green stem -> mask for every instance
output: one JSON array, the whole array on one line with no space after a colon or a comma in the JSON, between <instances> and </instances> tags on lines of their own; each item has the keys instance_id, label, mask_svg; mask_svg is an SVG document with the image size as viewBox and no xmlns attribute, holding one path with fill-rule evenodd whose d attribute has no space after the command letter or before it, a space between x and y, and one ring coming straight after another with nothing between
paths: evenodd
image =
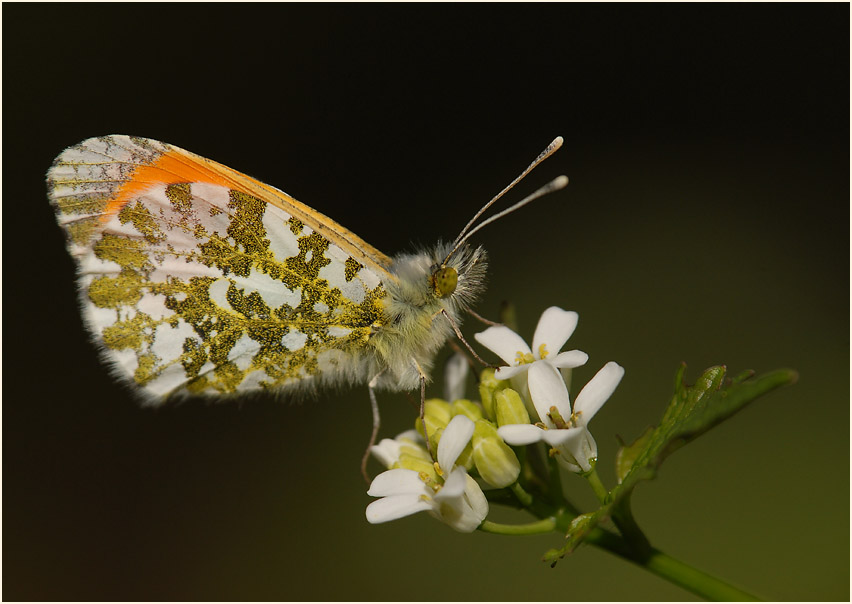
<instances>
[{"instance_id":1,"label":"green stem","mask_svg":"<svg viewBox=\"0 0 852 604\"><path fill-rule=\"evenodd\" d=\"M552 500L564 501L565 499L562 487L561 472L556 457L547 456L548 482L549 493ZM575 515L579 515L579 511L575 509L572 509ZM569 504L569 507L573 508L574 507Z\"/></svg>"},{"instance_id":2,"label":"green stem","mask_svg":"<svg viewBox=\"0 0 852 604\"><path fill-rule=\"evenodd\" d=\"M536 522L519 525L510 525L498 523L486 520L480 525L479 530L491 533L507 535L527 535L547 533L555 530L556 522L555 518L545 518Z\"/></svg>"},{"instance_id":3,"label":"green stem","mask_svg":"<svg viewBox=\"0 0 852 604\"><path fill-rule=\"evenodd\" d=\"M757 597L672 557L655 548L651 547L646 555L638 555L632 547L615 534L599 529L590 535L587 541L611 552L705 599L713 601L760 601Z\"/></svg>"},{"instance_id":4,"label":"green stem","mask_svg":"<svg viewBox=\"0 0 852 604\"><path fill-rule=\"evenodd\" d=\"M621 500L615 507L612 514L612 520L626 541L628 541L636 555L639 557L644 557L650 554L652 547L649 541L636 522L632 512L630 501L630 496L628 495Z\"/></svg>"},{"instance_id":5,"label":"green stem","mask_svg":"<svg viewBox=\"0 0 852 604\"><path fill-rule=\"evenodd\" d=\"M584 475L601 503L605 503L609 492L603 484L599 477L595 468L594 468Z\"/></svg>"},{"instance_id":6,"label":"green stem","mask_svg":"<svg viewBox=\"0 0 852 604\"><path fill-rule=\"evenodd\" d=\"M585 538L586 542L608 551L704 599L714 601L760 601L757 597L730 584L674 558L651 546L636 524L627 505L627 515L620 509L619 528L626 534L622 535L597 527ZM531 498L533 505L527 510L539 517L539 521L521 525L507 525L486 521L479 527L481 531L507 535L535 534L552 531L565 534L574 515L531 496L521 489L514 493ZM633 533L633 527L637 532L640 537Z\"/></svg>"},{"instance_id":7,"label":"green stem","mask_svg":"<svg viewBox=\"0 0 852 604\"><path fill-rule=\"evenodd\" d=\"M646 569L708 600L717 601L759 601L760 599L755 596L670 556L656 549L652 548L651 556L646 560L644 565Z\"/></svg>"},{"instance_id":8,"label":"green stem","mask_svg":"<svg viewBox=\"0 0 852 604\"><path fill-rule=\"evenodd\" d=\"M523 488L518 482L514 482L510 487L512 491L516 496L521 504L526 508L531 508L533 501L533 497L523 489Z\"/></svg>"}]
</instances>

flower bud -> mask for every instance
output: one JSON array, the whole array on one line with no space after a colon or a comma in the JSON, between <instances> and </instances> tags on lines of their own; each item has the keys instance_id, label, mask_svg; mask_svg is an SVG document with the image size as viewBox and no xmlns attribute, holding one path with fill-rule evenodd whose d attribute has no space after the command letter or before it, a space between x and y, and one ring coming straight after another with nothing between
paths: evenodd
<instances>
[{"instance_id":1,"label":"flower bud","mask_svg":"<svg viewBox=\"0 0 852 604\"><path fill-rule=\"evenodd\" d=\"M494 487L501 488L511 485L516 481L520 471L520 464L513 450L499 437L496 427L489 421L484 419L476 422L472 439L473 447L473 460L480 475L483 480Z\"/></svg>"},{"instance_id":2,"label":"flower bud","mask_svg":"<svg viewBox=\"0 0 852 604\"><path fill-rule=\"evenodd\" d=\"M494 397L495 401L495 414L497 425L501 426L513 424L526 424L530 423L530 418L524 402L518 392L510 388L506 388L496 393Z\"/></svg>"},{"instance_id":3,"label":"flower bud","mask_svg":"<svg viewBox=\"0 0 852 604\"><path fill-rule=\"evenodd\" d=\"M483 413L481 407L472 401L465 399L460 399L452 403L452 416L460 415L464 415L475 422L478 420L483 418Z\"/></svg>"},{"instance_id":4,"label":"flower bud","mask_svg":"<svg viewBox=\"0 0 852 604\"><path fill-rule=\"evenodd\" d=\"M495 419L494 404L494 397L495 393L509 386L509 381L497 380L494 376L495 370L490 368L483 370L480 378L479 391L485 417L491 419Z\"/></svg>"},{"instance_id":5,"label":"flower bud","mask_svg":"<svg viewBox=\"0 0 852 604\"><path fill-rule=\"evenodd\" d=\"M427 399L424 404L424 417L426 428L430 441L434 444L434 435L437 430L446 427L452 416L450 404L442 399ZM425 438L423 427L419 416L415 422L415 426L418 433Z\"/></svg>"}]
</instances>

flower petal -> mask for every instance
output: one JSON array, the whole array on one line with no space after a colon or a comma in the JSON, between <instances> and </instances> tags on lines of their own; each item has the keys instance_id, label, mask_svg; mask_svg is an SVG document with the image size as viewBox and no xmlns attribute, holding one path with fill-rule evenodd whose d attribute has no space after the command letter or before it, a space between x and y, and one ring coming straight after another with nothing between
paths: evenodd
<instances>
[{"instance_id":1,"label":"flower petal","mask_svg":"<svg viewBox=\"0 0 852 604\"><path fill-rule=\"evenodd\" d=\"M518 366L502 367L498 368L495 372L495 378L499 380L508 380L513 377L527 371L532 364L523 364Z\"/></svg>"},{"instance_id":2,"label":"flower petal","mask_svg":"<svg viewBox=\"0 0 852 604\"><path fill-rule=\"evenodd\" d=\"M486 517L489 511L488 501L479 485L473 477L466 475L466 480L465 497L475 516L479 519L479 524Z\"/></svg>"},{"instance_id":3,"label":"flower petal","mask_svg":"<svg viewBox=\"0 0 852 604\"><path fill-rule=\"evenodd\" d=\"M378 444L371 447L371 453L385 468L389 468L399 460L401 447L400 443L395 440L386 438L381 440Z\"/></svg>"},{"instance_id":4,"label":"flower petal","mask_svg":"<svg viewBox=\"0 0 852 604\"><path fill-rule=\"evenodd\" d=\"M410 515L421 511L425 511L433 509L433 503L424 499L417 495L397 495L382 498L369 504L366 509L366 519L372 524L383 523Z\"/></svg>"},{"instance_id":5,"label":"flower petal","mask_svg":"<svg viewBox=\"0 0 852 604\"><path fill-rule=\"evenodd\" d=\"M577 414L578 425L586 426L597 412L611 396L623 377L625 370L615 362L609 362L588 382L577 396L574 409Z\"/></svg>"},{"instance_id":6,"label":"flower petal","mask_svg":"<svg viewBox=\"0 0 852 604\"><path fill-rule=\"evenodd\" d=\"M451 472L456 461L470 440L474 430L474 422L462 414L453 417L442 433L438 446L437 456L439 465L441 469L445 474Z\"/></svg>"},{"instance_id":7,"label":"flower petal","mask_svg":"<svg viewBox=\"0 0 852 604\"><path fill-rule=\"evenodd\" d=\"M533 339L533 353L536 359L540 359L541 346L545 345L547 353L552 356L557 354L576 328L579 316L575 311L566 311L558 307L553 306L545 310L539 320Z\"/></svg>"},{"instance_id":8,"label":"flower petal","mask_svg":"<svg viewBox=\"0 0 852 604\"><path fill-rule=\"evenodd\" d=\"M472 532L477 528L488 513L488 504L477 482L469 477L463 468L455 468L444 487L434 496L434 505L430 513L456 530L462 532Z\"/></svg>"},{"instance_id":9,"label":"flower petal","mask_svg":"<svg viewBox=\"0 0 852 604\"><path fill-rule=\"evenodd\" d=\"M493 326L480 333L474 334L474 338L481 344L499 356L505 362L509 365L517 365L517 352L527 354L532 352L526 342L517 334L506 326Z\"/></svg>"},{"instance_id":10,"label":"flower petal","mask_svg":"<svg viewBox=\"0 0 852 604\"><path fill-rule=\"evenodd\" d=\"M558 369L545 361L534 362L528 373L528 384L531 398L541 421L549 428L558 428L548 415L552 406L556 408L566 422L570 419L571 413L570 398L566 386Z\"/></svg>"},{"instance_id":11,"label":"flower petal","mask_svg":"<svg viewBox=\"0 0 852 604\"><path fill-rule=\"evenodd\" d=\"M383 472L376 476L373 480L368 490L367 494L374 497L381 497L394 495L409 494L419 495L428 492L424 483L420 480L418 472L410 469L397 468Z\"/></svg>"},{"instance_id":12,"label":"flower petal","mask_svg":"<svg viewBox=\"0 0 852 604\"><path fill-rule=\"evenodd\" d=\"M560 450L561 454L556 456L557 462L564 468L569 471L573 473L582 473L583 469L579 466L572 462L568 460L564 453Z\"/></svg>"},{"instance_id":13,"label":"flower petal","mask_svg":"<svg viewBox=\"0 0 852 604\"><path fill-rule=\"evenodd\" d=\"M580 465L580 469L584 472L591 470L591 461L597 458L597 448L596 443L590 432L584 428L579 428L580 432L580 438L571 438L557 448L564 449L573 460ZM570 460L566 460L570 465Z\"/></svg>"},{"instance_id":14,"label":"flower petal","mask_svg":"<svg viewBox=\"0 0 852 604\"><path fill-rule=\"evenodd\" d=\"M575 368L584 365L588 359L588 354L579 350L573 350L560 353L554 357L548 357L547 361L559 368Z\"/></svg>"},{"instance_id":15,"label":"flower petal","mask_svg":"<svg viewBox=\"0 0 852 604\"><path fill-rule=\"evenodd\" d=\"M402 445L421 445L425 443L423 438L416 429L410 429L398 434L394 439Z\"/></svg>"},{"instance_id":16,"label":"flower petal","mask_svg":"<svg viewBox=\"0 0 852 604\"><path fill-rule=\"evenodd\" d=\"M451 402L464 398L465 393L469 367L466 357L460 353L455 353L446 363L444 369L444 400Z\"/></svg>"},{"instance_id":17,"label":"flower petal","mask_svg":"<svg viewBox=\"0 0 852 604\"><path fill-rule=\"evenodd\" d=\"M542 439L548 444L556 447L564 445L570 441L571 441L581 438L583 434L588 431L584 428L569 428L567 429L543 430L543 435Z\"/></svg>"},{"instance_id":18,"label":"flower petal","mask_svg":"<svg viewBox=\"0 0 852 604\"><path fill-rule=\"evenodd\" d=\"M461 467L457 467L450 473L441 489L434 495L434 499L439 502L451 499L460 498L464 492L467 484L466 479L467 473L465 469Z\"/></svg>"},{"instance_id":19,"label":"flower petal","mask_svg":"<svg viewBox=\"0 0 852 604\"><path fill-rule=\"evenodd\" d=\"M520 446L531 444L542 440L545 430L531 424L510 424L499 427L497 431L499 436L507 443L511 445Z\"/></svg>"}]
</instances>

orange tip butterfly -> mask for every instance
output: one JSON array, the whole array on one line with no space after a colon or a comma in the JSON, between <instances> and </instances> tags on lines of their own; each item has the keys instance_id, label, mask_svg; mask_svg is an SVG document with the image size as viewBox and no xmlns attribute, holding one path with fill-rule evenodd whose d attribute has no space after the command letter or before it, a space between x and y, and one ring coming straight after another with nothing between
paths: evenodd
<instances>
[{"instance_id":1,"label":"orange tip butterfly","mask_svg":"<svg viewBox=\"0 0 852 604\"><path fill-rule=\"evenodd\" d=\"M231 396L261 390L292 392L363 383L379 389L402 390L425 385L436 354L485 288L486 251L466 245L467 238L486 224L544 194L565 186L568 178L560 177L517 204L473 226L485 210L563 143L558 137L521 175L479 211L452 243L389 257L327 217L280 190L227 167L177 147L149 139L115 135L87 139L59 154L47 174L49 197L77 265L80 303L86 326L116 376L133 386L148 405L157 405L170 398L188 395Z\"/></svg>"}]
</instances>

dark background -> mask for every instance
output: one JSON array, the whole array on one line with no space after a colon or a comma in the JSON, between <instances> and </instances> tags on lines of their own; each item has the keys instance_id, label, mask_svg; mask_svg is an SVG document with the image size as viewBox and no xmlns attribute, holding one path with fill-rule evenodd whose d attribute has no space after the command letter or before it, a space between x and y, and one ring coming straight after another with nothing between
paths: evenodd
<instances>
[{"instance_id":1,"label":"dark background","mask_svg":"<svg viewBox=\"0 0 852 604\"><path fill-rule=\"evenodd\" d=\"M562 172L572 179L568 188L497 223L476 237L491 253L490 291L477 310L494 318L503 299L515 302L527 339L544 307L557 305L580 312L581 322L569 345L589 352L592 361L574 376L579 386L611 358L626 367L626 379L592 425L601 449L600 472L610 486L616 433L630 440L661 416L681 360L692 380L707 366L725 362L733 372L791 367L801 372L800 382L761 401L668 460L657 480L637 488L635 514L656 547L771 599L849 599L849 5L219 5L4 5L3 9L3 597L8 600L351 600L602 600L685 599L690 594L590 546L551 569L538 558L561 541L558 534L524 538L457 534L424 515L374 527L363 519L369 501L357 467L371 424L366 389L324 394L316 401L290 405L267 397L228 406L195 401L154 410L140 408L100 365L78 319L73 267L45 196L44 173L60 150L90 136L123 132L170 142L279 186L390 254L453 237L478 207L511 180L557 134L566 146L519 187L514 200ZM415 413L403 395L383 395L384 437L408 427ZM585 484L568 476L567 488L582 505L591 503Z\"/></svg>"}]
</instances>

